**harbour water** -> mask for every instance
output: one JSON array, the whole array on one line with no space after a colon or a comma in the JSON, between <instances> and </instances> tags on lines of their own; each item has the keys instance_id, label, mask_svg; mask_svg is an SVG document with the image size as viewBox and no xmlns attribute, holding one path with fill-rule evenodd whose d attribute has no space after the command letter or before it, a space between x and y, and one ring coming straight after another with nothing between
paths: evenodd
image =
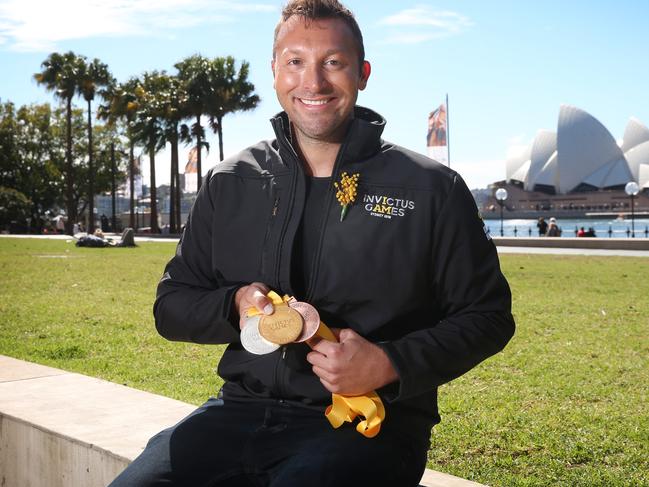
<instances>
[{"instance_id":1,"label":"harbour water","mask_svg":"<svg viewBox=\"0 0 649 487\"><path fill-rule=\"evenodd\" d=\"M576 231L583 226L585 230L593 227L597 238L624 238L631 237L632 222L630 218L624 219L561 219L557 219L557 224L562 230L562 237L576 237ZM503 224L503 232L505 237L538 237L537 219L504 219ZM649 238L649 218L636 218L634 222L635 232L635 238ZM485 224L493 236L500 236L501 223L499 219L484 219Z\"/></svg>"}]
</instances>

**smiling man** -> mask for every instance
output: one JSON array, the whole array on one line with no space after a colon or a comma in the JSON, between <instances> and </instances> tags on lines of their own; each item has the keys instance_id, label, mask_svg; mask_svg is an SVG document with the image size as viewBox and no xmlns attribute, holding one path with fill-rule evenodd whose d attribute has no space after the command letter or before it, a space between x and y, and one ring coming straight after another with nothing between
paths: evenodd
<instances>
[{"instance_id":1,"label":"smiling man","mask_svg":"<svg viewBox=\"0 0 649 487\"><path fill-rule=\"evenodd\" d=\"M459 175L432 160L380 139L386 121L376 112L356 105L359 91L366 88L372 70L365 58L362 34L351 12L334 0L293 0L285 7L275 32L272 63L275 90L283 111L271 120L277 139L258 144L219 164L206 176L176 252L159 283L154 310L157 330L168 339L207 344L228 344L217 369L224 382L221 392L183 421L153 437L142 454L114 481L113 486L397 486L416 486L426 465L431 429L439 420L436 389L502 349L514 333L510 291L500 269L494 244L486 236L473 199ZM300 335L281 336L296 322ZM328 335L321 321L332 327L333 335Z\"/></svg>"}]
</instances>

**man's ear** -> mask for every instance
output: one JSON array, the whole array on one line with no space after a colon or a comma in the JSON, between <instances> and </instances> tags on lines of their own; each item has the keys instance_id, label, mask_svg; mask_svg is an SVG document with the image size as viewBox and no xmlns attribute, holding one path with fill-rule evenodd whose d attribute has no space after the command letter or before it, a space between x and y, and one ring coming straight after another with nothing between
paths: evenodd
<instances>
[{"instance_id":1,"label":"man's ear","mask_svg":"<svg viewBox=\"0 0 649 487\"><path fill-rule=\"evenodd\" d=\"M273 76L273 87L275 90L275 61L274 56L273 59L271 61L271 68Z\"/></svg>"},{"instance_id":2,"label":"man's ear","mask_svg":"<svg viewBox=\"0 0 649 487\"><path fill-rule=\"evenodd\" d=\"M363 61L363 62L359 84L359 90L364 90L367 85L367 82L370 76L371 72L371 66L369 62L367 61Z\"/></svg>"}]
</instances>

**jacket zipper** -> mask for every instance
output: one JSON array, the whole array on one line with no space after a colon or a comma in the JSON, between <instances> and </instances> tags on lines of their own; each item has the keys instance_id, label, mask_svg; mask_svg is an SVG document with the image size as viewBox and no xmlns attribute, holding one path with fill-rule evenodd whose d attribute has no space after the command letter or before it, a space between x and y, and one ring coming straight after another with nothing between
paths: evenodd
<instances>
[{"instance_id":1,"label":"jacket zipper","mask_svg":"<svg viewBox=\"0 0 649 487\"><path fill-rule=\"evenodd\" d=\"M277 249L278 249L275 260L275 281L278 285L280 281L280 263L284 239L293 210L295 198L294 190L297 180L299 168L299 159L296 152L289 144L285 144L282 140L282 145L285 145L285 148L293 158L296 167L292 174L289 189L289 199L287 207L287 216L284 221L282 226Z\"/></svg>"},{"instance_id":2,"label":"jacket zipper","mask_svg":"<svg viewBox=\"0 0 649 487\"><path fill-rule=\"evenodd\" d=\"M333 182L338 181L344 153L346 152L348 142L351 138L351 131L348 136L341 146L335 162L332 174L332 183L329 188L327 194L327 205L324 211L320 231L320 236L314 259L312 265L311 277L307 286L306 294L305 298L306 302L310 302L313 297L313 293L320 266L320 258L326 229L332 204L332 195L334 187Z\"/></svg>"},{"instance_id":3,"label":"jacket zipper","mask_svg":"<svg viewBox=\"0 0 649 487\"><path fill-rule=\"evenodd\" d=\"M299 159L296 153L290 144L285 144L283 140L279 143L285 146L284 148L293 159L295 167L291 177L291 182L289 188L289 197L286 216L281 229L275 260L275 281L279 286L280 280L280 264L282 253L282 249L285 236L294 207L295 198L294 189L296 185L298 174L300 170L299 165ZM284 374L280 374L280 368L284 368L284 362L286 355L286 346L282 346L280 353L275 366L274 375L274 382L280 396L284 395L285 390L283 378ZM273 214L276 214L276 208L273 208Z\"/></svg>"},{"instance_id":4,"label":"jacket zipper","mask_svg":"<svg viewBox=\"0 0 649 487\"><path fill-rule=\"evenodd\" d=\"M267 243L271 233L271 229L278 211L280 198L279 193L275 197L273 205L266 229L264 240L264 246Z\"/></svg>"}]
</instances>

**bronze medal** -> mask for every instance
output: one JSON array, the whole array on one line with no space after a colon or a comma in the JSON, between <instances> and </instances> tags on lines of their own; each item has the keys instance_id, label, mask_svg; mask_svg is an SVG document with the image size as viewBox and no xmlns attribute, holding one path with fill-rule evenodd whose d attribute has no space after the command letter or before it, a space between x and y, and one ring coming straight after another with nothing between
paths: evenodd
<instances>
[{"instance_id":1,"label":"bronze medal","mask_svg":"<svg viewBox=\"0 0 649 487\"><path fill-rule=\"evenodd\" d=\"M273 314L262 316L259 323L259 334L267 340L273 343L281 345L287 344L292 342L301 334L303 326L303 319L300 313L286 305L276 305Z\"/></svg>"},{"instance_id":2,"label":"bronze medal","mask_svg":"<svg viewBox=\"0 0 649 487\"><path fill-rule=\"evenodd\" d=\"M295 342L303 342L309 339L315 335L320 325L320 317L318 312L315 307L305 302L294 301L288 301L289 306L299 312L303 318L304 322L303 328L301 333L295 340Z\"/></svg>"}]
</instances>

